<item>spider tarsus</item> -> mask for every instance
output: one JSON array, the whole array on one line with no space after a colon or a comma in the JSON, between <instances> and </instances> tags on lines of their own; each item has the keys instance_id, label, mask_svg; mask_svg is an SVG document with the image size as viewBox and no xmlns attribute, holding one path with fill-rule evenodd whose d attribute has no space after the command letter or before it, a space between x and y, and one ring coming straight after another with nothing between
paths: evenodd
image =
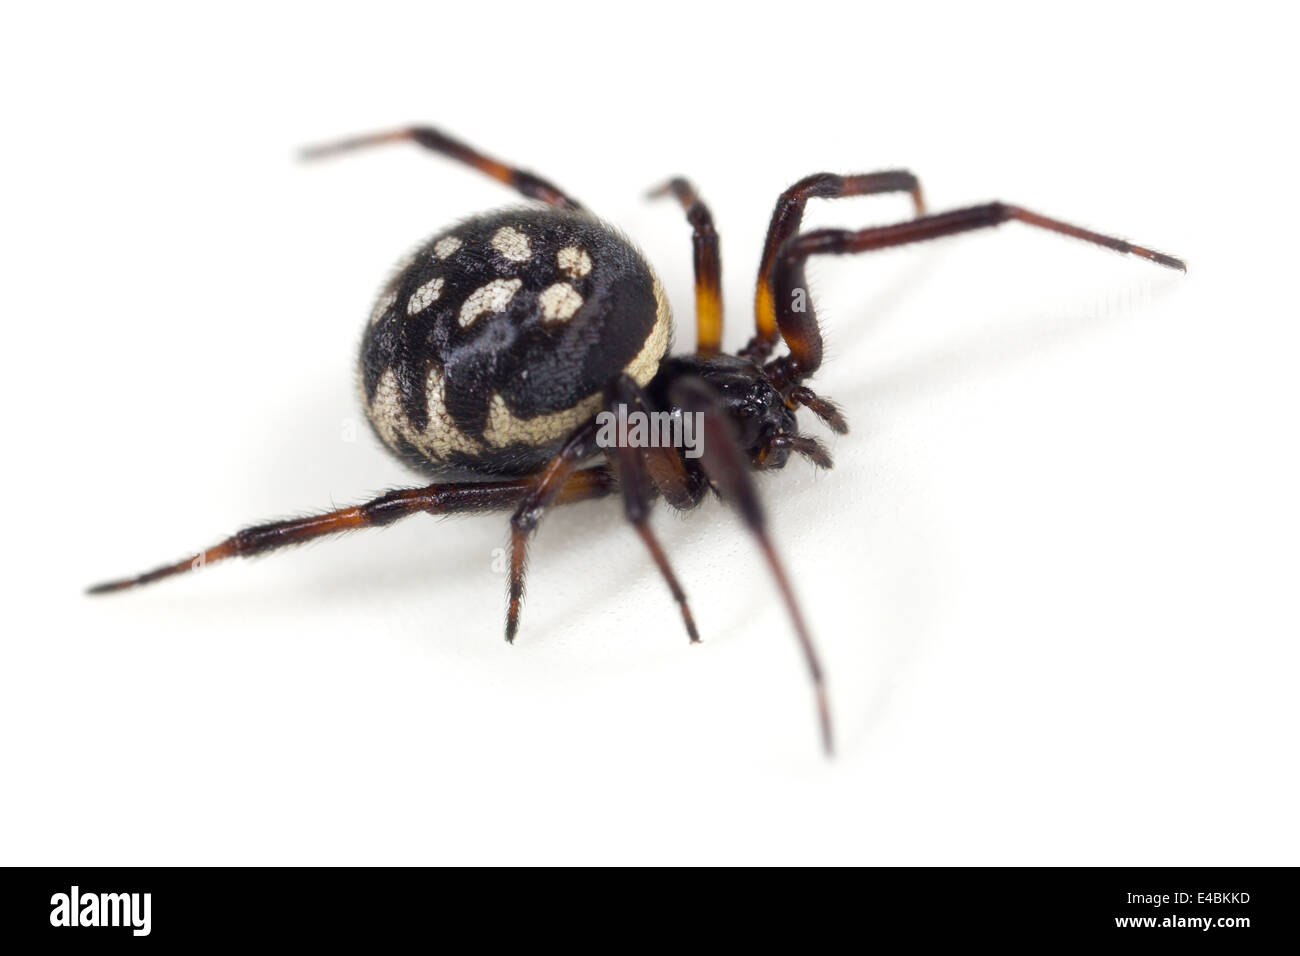
<instances>
[{"instance_id":1,"label":"spider tarsus","mask_svg":"<svg viewBox=\"0 0 1300 956\"><path fill-rule=\"evenodd\" d=\"M830 714L829 699L824 684L818 683L816 690L818 712L823 748L826 758L833 758L835 754L833 730Z\"/></svg>"},{"instance_id":2,"label":"spider tarsus","mask_svg":"<svg viewBox=\"0 0 1300 956\"><path fill-rule=\"evenodd\" d=\"M821 664L809 631L784 569L767 534L759 530L758 537L759 545L784 601L804 656L808 671L815 690L816 704L823 747L827 757L833 756L834 751L832 721L828 694Z\"/></svg>"},{"instance_id":3,"label":"spider tarsus","mask_svg":"<svg viewBox=\"0 0 1300 956\"><path fill-rule=\"evenodd\" d=\"M849 425L837 406L827 400L825 414L819 414L814 410L815 414L835 433L842 436L849 433Z\"/></svg>"},{"instance_id":4,"label":"spider tarsus","mask_svg":"<svg viewBox=\"0 0 1300 956\"><path fill-rule=\"evenodd\" d=\"M700 643L700 637L694 620L688 604L683 593L677 600L690 643Z\"/></svg>"},{"instance_id":5,"label":"spider tarsus","mask_svg":"<svg viewBox=\"0 0 1300 956\"><path fill-rule=\"evenodd\" d=\"M86 595L98 595L114 593L144 585L179 574L196 570L204 566L209 560L214 561L226 556L219 547L202 553L197 554L176 563L163 566L138 575L97 583L85 589Z\"/></svg>"},{"instance_id":6,"label":"spider tarsus","mask_svg":"<svg viewBox=\"0 0 1300 956\"><path fill-rule=\"evenodd\" d=\"M412 130L405 128L382 133L365 135L310 145L299 150L297 158L301 161L310 161L331 156L361 148L406 140L411 138Z\"/></svg>"},{"instance_id":7,"label":"spider tarsus","mask_svg":"<svg viewBox=\"0 0 1300 956\"><path fill-rule=\"evenodd\" d=\"M831 402L820 399L815 399L813 404L806 405L820 420L836 434L841 436L849 434L849 427L847 421L837 407Z\"/></svg>"},{"instance_id":8,"label":"spider tarsus","mask_svg":"<svg viewBox=\"0 0 1300 956\"><path fill-rule=\"evenodd\" d=\"M689 642L695 644L701 641L698 630L687 602L684 593L676 599L688 634Z\"/></svg>"},{"instance_id":9,"label":"spider tarsus","mask_svg":"<svg viewBox=\"0 0 1300 956\"><path fill-rule=\"evenodd\" d=\"M88 595L98 595L110 593L125 589L130 587L134 584L134 579L124 579L99 583L88 587L83 592Z\"/></svg>"},{"instance_id":10,"label":"spider tarsus","mask_svg":"<svg viewBox=\"0 0 1300 956\"><path fill-rule=\"evenodd\" d=\"M815 439L804 435L783 434L772 437L766 450L769 454L771 450L779 448L795 452L805 457L819 468L829 469L833 468L833 461L829 453L823 445ZM770 467L770 465L763 463L758 467Z\"/></svg>"},{"instance_id":11,"label":"spider tarsus","mask_svg":"<svg viewBox=\"0 0 1300 956\"><path fill-rule=\"evenodd\" d=\"M849 430L848 424L837 404L830 400L817 396L810 388L801 385L793 388L790 393L790 397L794 402L807 408L811 411L836 434L843 435L847 434Z\"/></svg>"},{"instance_id":12,"label":"spider tarsus","mask_svg":"<svg viewBox=\"0 0 1300 956\"><path fill-rule=\"evenodd\" d=\"M701 639L691 613L688 607L684 603L680 605L683 617L688 633L689 643L694 644L701 643Z\"/></svg>"},{"instance_id":13,"label":"spider tarsus","mask_svg":"<svg viewBox=\"0 0 1300 956\"><path fill-rule=\"evenodd\" d=\"M674 177L669 179L661 184L650 189L645 194L645 199L652 200L662 198L671 194L674 190L678 177Z\"/></svg>"},{"instance_id":14,"label":"spider tarsus","mask_svg":"<svg viewBox=\"0 0 1300 956\"><path fill-rule=\"evenodd\" d=\"M1187 267L1185 262L1179 258L1167 255L1144 247L1132 246L1131 253L1147 259L1162 266L1180 271L1186 275Z\"/></svg>"},{"instance_id":15,"label":"spider tarsus","mask_svg":"<svg viewBox=\"0 0 1300 956\"><path fill-rule=\"evenodd\" d=\"M309 162L333 156L346 151L349 147L346 142L332 142L312 145L300 148L296 154L298 162Z\"/></svg>"},{"instance_id":16,"label":"spider tarsus","mask_svg":"<svg viewBox=\"0 0 1300 956\"><path fill-rule=\"evenodd\" d=\"M791 446L794 450L805 457L818 467L829 470L833 467L833 461L829 453L823 445L814 439L803 436L798 436L800 440Z\"/></svg>"}]
</instances>

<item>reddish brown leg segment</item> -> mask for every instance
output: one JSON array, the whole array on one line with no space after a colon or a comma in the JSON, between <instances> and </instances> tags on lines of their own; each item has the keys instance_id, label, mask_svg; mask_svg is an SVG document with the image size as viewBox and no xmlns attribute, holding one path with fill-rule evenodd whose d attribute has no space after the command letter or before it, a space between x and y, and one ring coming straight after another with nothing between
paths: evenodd
<instances>
[{"instance_id":1,"label":"reddish brown leg segment","mask_svg":"<svg viewBox=\"0 0 1300 956\"><path fill-rule=\"evenodd\" d=\"M710 212L692 185L678 176L648 194L653 198L672 194L682 206L692 227L697 327L697 354L712 355L720 352L723 333L723 313L719 240Z\"/></svg>"},{"instance_id":2,"label":"reddish brown leg segment","mask_svg":"<svg viewBox=\"0 0 1300 956\"><path fill-rule=\"evenodd\" d=\"M789 393L789 399L797 406L801 405L806 407L838 434L847 434L849 429L847 423L837 405L830 400L816 395L813 391L805 386L794 386Z\"/></svg>"},{"instance_id":3,"label":"reddish brown leg segment","mask_svg":"<svg viewBox=\"0 0 1300 956\"><path fill-rule=\"evenodd\" d=\"M779 339L774 299L773 272L779 251L784 243L799 232L807 201L812 198L838 198L897 192L910 193L917 216L924 214L925 205L920 183L915 175L905 170L890 170L878 172L843 176L830 173L817 173L800 180L782 193L775 206L761 256L755 295L756 336L741 353L757 362L765 360Z\"/></svg>"},{"instance_id":4,"label":"reddish brown leg segment","mask_svg":"<svg viewBox=\"0 0 1300 956\"><path fill-rule=\"evenodd\" d=\"M700 638L685 594L649 522L651 500L656 488L648 467L647 453L656 449L619 445L604 451L615 468L623 495L625 515L645 545L678 605L691 643L699 642ZM606 388L606 408L615 408L620 404L626 406L628 412L648 413L649 407L644 393L634 380L625 374L616 379Z\"/></svg>"},{"instance_id":5,"label":"reddish brown leg segment","mask_svg":"<svg viewBox=\"0 0 1300 956\"><path fill-rule=\"evenodd\" d=\"M415 513L444 514L503 510L517 504L533 490L535 478L505 481L435 484L420 488L391 491L364 504L310 517L273 522L244 529L216 545L180 561L137 576L102 583L88 589L89 594L103 594L126 589L194 570L227 558L253 556L335 533L361 528L383 526ZM605 496L614 488L613 475L607 467L596 467L571 475L554 498L555 503L567 503Z\"/></svg>"},{"instance_id":6,"label":"reddish brown leg segment","mask_svg":"<svg viewBox=\"0 0 1300 956\"><path fill-rule=\"evenodd\" d=\"M546 508L555 500L582 462L596 451L596 422L592 419L574 431L521 500L511 520L511 559L509 572L506 641L512 643L517 633L525 587L526 555L528 539L538 524Z\"/></svg>"},{"instance_id":7,"label":"reddish brown leg segment","mask_svg":"<svg viewBox=\"0 0 1300 956\"><path fill-rule=\"evenodd\" d=\"M833 467L833 462L829 454L822 444L811 437L783 433L772 435L760 451L756 463L759 468L770 467L768 460L772 452L781 449L793 451L807 458L820 468L829 469Z\"/></svg>"},{"instance_id":8,"label":"reddish brown leg segment","mask_svg":"<svg viewBox=\"0 0 1300 956\"><path fill-rule=\"evenodd\" d=\"M1166 267L1185 270L1184 261L1122 239L1092 231L1004 203L987 203L890 225L859 230L823 229L802 233L788 240L779 251L773 274L778 327L792 354L768 365L773 375L784 382L797 382L815 372L822 362L822 339L811 300L807 296L803 264L813 255L858 253L923 241L1017 221L1146 259Z\"/></svg>"},{"instance_id":9,"label":"reddish brown leg segment","mask_svg":"<svg viewBox=\"0 0 1300 956\"><path fill-rule=\"evenodd\" d=\"M687 470L678 451L672 448L652 448L643 449L649 478L655 488L673 508L683 511L692 509L698 505L708 491L707 482L700 472Z\"/></svg>"},{"instance_id":10,"label":"reddish brown leg segment","mask_svg":"<svg viewBox=\"0 0 1300 956\"><path fill-rule=\"evenodd\" d=\"M307 148L300 153L302 159L314 159L362 148L397 142L413 142L425 148L463 163L516 190L528 197L562 208L579 209L580 205L556 186L530 172L508 165L488 156L434 128L428 127L410 127L350 138Z\"/></svg>"}]
</instances>

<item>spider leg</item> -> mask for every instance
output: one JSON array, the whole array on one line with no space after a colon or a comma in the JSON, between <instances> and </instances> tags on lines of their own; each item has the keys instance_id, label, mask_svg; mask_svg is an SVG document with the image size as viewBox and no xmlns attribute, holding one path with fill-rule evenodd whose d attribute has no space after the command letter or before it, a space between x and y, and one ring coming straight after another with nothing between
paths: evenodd
<instances>
[{"instance_id":1,"label":"spider leg","mask_svg":"<svg viewBox=\"0 0 1300 956\"><path fill-rule=\"evenodd\" d=\"M681 204L692 227L697 327L697 354L714 355L720 351L723 332L723 314L719 239L709 210L691 184L685 179L676 177L650 192L648 197L655 198L672 194Z\"/></svg>"},{"instance_id":2,"label":"spider leg","mask_svg":"<svg viewBox=\"0 0 1300 956\"><path fill-rule=\"evenodd\" d=\"M637 455L624 457L621 449L607 449L606 454L619 470L619 479L627 482L624 487L625 512L646 546L682 610L683 618L692 641L698 641L698 634L683 591L648 523L648 501L651 487L662 491L671 503L684 508L693 507L701 498L705 489L702 484L692 484L678 459L674 469L665 461L666 456L677 457L672 449L644 449L656 453L653 466L641 459L641 449L632 449ZM506 641L513 642L518 630L525 588L527 544L545 512L581 462L599 450L597 420L593 418L575 429L519 504L511 520L511 557L508 584ZM625 400L644 409L643 393L629 377L624 385L622 376L609 385L606 402Z\"/></svg>"},{"instance_id":3,"label":"spider leg","mask_svg":"<svg viewBox=\"0 0 1300 956\"><path fill-rule=\"evenodd\" d=\"M811 411L835 432L842 435L848 433L848 425L839 408L833 401L817 395L807 386L798 385L790 389L787 399L797 407L802 405Z\"/></svg>"},{"instance_id":4,"label":"spider leg","mask_svg":"<svg viewBox=\"0 0 1300 956\"><path fill-rule=\"evenodd\" d=\"M303 149L300 154L301 158L310 160L377 145L408 141L472 167L492 178L515 189L527 197L561 208L580 209L580 204L551 183L530 172L508 165L488 156L434 128L425 126L416 126L354 137Z\"/></svg>"},{"instance_id":5,"label":"spider leg","mask_svg":"<svg viewBox=\"0 0 1300 956\"><path fill-rule=\"evenodd\" d=\"M531 492L535 478L504 481L433 484L425 487L391 491L361 505L307 517L273 522L246 528L216 545L182 560L139 575L98 584L88 589L89 594L100 594L123 590L194 570L227 558L257 555L324 536L360 528L382 526L416 513L444 514L500 510L513 506ZM554 496L556 503L566 503L604 496L613 489L613 474L604 466L573 473Z\"/></svg>"},{"instance_id":6,"label":"spider leg","mask_svg":"<svg viewBox=\"0 0 1300 956\"><path fill-rule=\"evenodd\" d=\"M822 362L822 338L807 290L804 272L805 261L813 255L859 253L943 237L972 230L996 226L1012 220L1140 257L1169 268L1186 271L1184 261L1112 236L1098 233L1008 204L997 202L926 216L896 224L859 230L821 229L799 234L787 240L780 248L772 274L778 328L791 353L767 365L770 375L779 387L791 385L814 373Z\"/></svg>"},{"instance_id":7,"label":"spider leg","mask_svg":"<svg viewBox=\"0 0 1300 956\"><path fill-rule=\"evenodd\" d=\"M665 447L656 448L652 447L643 449L648 475L655 488L674 509L681 511L691 510L701 502L708 490L708 484L701 472L688 470L676 449Z\"/></svg>"},{"instance_id":8,"label":"spider leg","mask_svg":"<svg viewBox=\"0 0 1300 956\"><path fill-rule=\"evenodd\" d=\"M771 435L759 451L756 462L758 468L770 467L768 459L772 452L779 449L788 449L806 457L818 467L828 469L833 468L833 462L828 452L820 442L808 436L781 433Z\"/></svg>"},{"instance_id":9,"label":"spider leg","mask_svg":"<svg viewBox=\"0 0 1300 956\"><path fill-rule=\"evenodd\" d=\"M774 269L781 246L799 232L807 201L811 198L839 198L905 191L911 195L916 215L921 217L926 209L920 183L915 175L905 170L890 170L879 172L844 176L828 173L817 173L800 180L784 191L778 199L771 218L760 262L755 297L756 335L740 354L760 364L768 357L778 341L778 332L773 285Z\"/></svg>"},{"instance_id":10,"label":"spider leg","mask_svg":"<svg viewBox=\"0 0 1300 956\"><path fill-rule=\"evenodd\" d=\"M574 430L523 497L511 519L511 538L507 617L505 638L512 644L518 628L524 593L527 543L546 509L557 497L566 486L582 461L596 452L597 419L593 418Z\"/></svg>"},{"instance_id":11,"label":"spider leg","mask_svg":"<svg viewBox=\"0 0 1300 956\"><path fill-rule=\"evenodd\" d=\"M685 594L649 522L651 497L658 487L651 475L646 453L656 449L617 444L604 450L615 469L623 494L625 515L646 546L679 607L691 642L699 642L700 638ZM631 411L649 412L648 402L643 391L630 376L623 374L611 382L606 390L606 407L625 405Z\"/></svg>"},{"instance_id":12,"label":"spider leg","mask_svg":"<svg viewBox=\"0 0 1300 956\"><path fill-rule=\"evenodd\" d=\"M750 464L736 438L732 424L713 389L700 379L685 376L674 384L669 392L673 402L687 414L696 413L702 415L703 431L700 464L712 485L721 497L735 507L758 543L788 610L815 690L820 728L824 748L828 755L833 752L833 737L828 697L822 667L790 582L767 533L764 513L750 473Z\"/></svg>"}]
</instances>

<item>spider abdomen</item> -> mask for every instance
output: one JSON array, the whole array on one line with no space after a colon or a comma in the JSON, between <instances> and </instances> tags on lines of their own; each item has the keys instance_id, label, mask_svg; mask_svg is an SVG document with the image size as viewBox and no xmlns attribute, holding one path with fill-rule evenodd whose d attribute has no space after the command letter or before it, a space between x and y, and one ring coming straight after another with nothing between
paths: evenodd
<instances>
[{"instance_id":1,"label":"spider abdomen","mask_svg":"<svg viewBox=\"0 0 1300 956\"><path fill-rule=\"evenodd\" d=\"M569 433L600 409L603 386L623 371L644 386L653 377L670 344L671 316L659 282L639 252L615 230L584 211L515 208L472 218L430 239L407 260L382 291L364 335L360 357L362 398L369 421L384 444L410 465L432 474L460 471L515 476L534 472L553 456Z\"/></svg>"}]
</instances>

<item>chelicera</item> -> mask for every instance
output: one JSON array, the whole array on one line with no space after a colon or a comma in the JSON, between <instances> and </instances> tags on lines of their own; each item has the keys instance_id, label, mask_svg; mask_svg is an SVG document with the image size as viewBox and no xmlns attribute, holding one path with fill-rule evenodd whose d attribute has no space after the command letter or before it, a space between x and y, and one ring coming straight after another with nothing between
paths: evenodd
<instances>
[{"instance_id":1,"label":"chelicera","mask_svg":"<svg viewBox=\"0 0 1300 956\"><path fill-rule=\"evenodd\" d=\"M693 355L668 356L673 321L664 292L647 262L628 240L545 179L494 160L436 130L420 126L307 149L310 158L381 144L408 141L471 166L537 202L471 218L431 238L403 263L382 291L365 330L360 355L360 395L373 430L390 451L437 483L391 491L356 507L249 527L199 553L143 574L93 586L95 595L135 587L232 557L255 555L342 531L389 524L408 515L512 510L505 636L513 642L520 623L527 542L548 507L620 493L625 511L676 601L691 642L699 638L686 596L649 523L651 502L661 495L674 509L692 509L711 490L733 506L756 540L790 616L815 689L822 744L832 750L831 721L822 668L784 568L771 541L751 471L783 467L793 452L829 469L832 461L819 441L800 433L796 411L805 408L840 435L848 428L838 408L805 385L823 363L822 338L805 279L805 262L814 255L860 253L1018 221L1183 270L1179 259L999 202L927 216L919 182L909 171L807 176L780 194L767 231L755 291L756 333L737 355L722 354L723 316L719 243L710 212L687 180L673 178L650 195L676 197L693 230L697 338ZM910 193L917 217L891 226L799 231L807 201L893 192ZM598 415L616 409L690 417L702 427L696 455L679 448L599 441Z\"/></svg>"}]
</instances>

